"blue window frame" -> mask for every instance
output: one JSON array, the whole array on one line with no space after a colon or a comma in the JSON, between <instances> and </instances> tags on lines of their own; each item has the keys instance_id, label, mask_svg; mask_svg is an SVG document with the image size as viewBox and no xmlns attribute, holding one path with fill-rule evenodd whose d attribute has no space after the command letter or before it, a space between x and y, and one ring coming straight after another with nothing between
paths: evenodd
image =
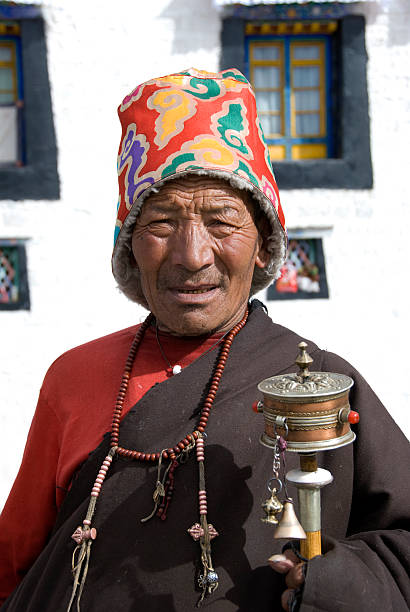
<instances>
[{"instance_id":1,"label":"blue window frame","mask_svg":"<svg viewBox=\"0 0 410 612\"><path fill-rule=\"evenodd\" d=\"M20 26L14 22L1 22L0 27L0 116L1 120L0 139L0 164L5 165L14 164L18 166L24 164L23 127L23 119L22 110L24 105L23 96L22 61L21 51Z\"/></svg>"},{"instance_id":2,"label":"blue window frame","mask_svg":"<svg viewBox=\"0 0 410 612\"><path fill-rule=\"evenodd\" d=\"M245 65L247 69L247 75L254 88L259 112L272 160L296 160L330 158L335 156L334 133L332 122L332 113L331 34L321 35L255 35L250 34L245 37ZM250 23L246 30L251 33L253 28Z\"/></svg>"}]
</instances>

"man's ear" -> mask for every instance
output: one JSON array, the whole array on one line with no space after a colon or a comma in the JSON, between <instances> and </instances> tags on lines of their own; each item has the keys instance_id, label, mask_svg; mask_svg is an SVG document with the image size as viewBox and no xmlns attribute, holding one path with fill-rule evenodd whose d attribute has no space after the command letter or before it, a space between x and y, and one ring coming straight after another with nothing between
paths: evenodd
<instances>
[{"instance_id":1,"label":"man's ear","mask_svg":"<svg viewBox=\"0 0 410 612\"><path fill-rule=\"evenodd\" d=\"M255 265L261 269L265 268L268 264L271 256L266 247L266 245L265 240L264 241L261 237L261 243L258 250L257 256L255 260Z\"/></svg>"}]
</instances>

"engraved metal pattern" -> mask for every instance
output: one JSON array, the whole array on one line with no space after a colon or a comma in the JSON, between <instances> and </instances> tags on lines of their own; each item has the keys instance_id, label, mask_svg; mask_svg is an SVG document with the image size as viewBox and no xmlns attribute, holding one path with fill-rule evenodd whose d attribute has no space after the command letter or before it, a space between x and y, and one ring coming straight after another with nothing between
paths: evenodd
<instances>
[{"instance_id":1,"label":"engraved metal pattern","mask_svg":"<svg viewBox=\"0 0 410 612\"><path fill-rule=\"evenodd\" d=\"M307 379L303 380L295 373L272 377L264 380L258 385L258 389L267 396L281 398L306 398L310 396L320 396L324 397L333 396L344 392L351 388L353 381L350 377L340 374L325 372L312 372Z\"/></svg>"},{"instance_id":2,"label":"engraved metal pattern","mask_svg":"<svg viewBox=\"0 0 410 612\"><path fill-rule=\"evenodd\" d=\"M339 417L339 407L335 410L319 412L301 413L291 412L293 413L286 413L287 415L286 423L289 431L305 431L336 428L340 424ZM265 410L264 415L265 421L272 424L277 427L284 427L277 420L283 418Z\"/></svg>"}]
</instances>

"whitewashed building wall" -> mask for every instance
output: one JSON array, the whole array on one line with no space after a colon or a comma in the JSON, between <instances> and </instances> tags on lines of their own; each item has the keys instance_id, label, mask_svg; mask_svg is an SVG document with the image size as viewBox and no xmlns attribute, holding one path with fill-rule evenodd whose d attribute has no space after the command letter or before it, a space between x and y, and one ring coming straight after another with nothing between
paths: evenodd
<instances>
[{"instance_id":1,"label":"whitewashed building wall","mask_svg":"<svg viewBox=\"0 0 410 612\"><path fill-rule=\"evenodd\" d=\"M42 379L50 363L66 349L142 320L145 312L118 293L111 275L110 260L117 197L116 155L120 131L115 109L124 95L141 81L192 66L213 71L219 68L221 14L212 0L153 0L149 2L94 0L49 1L40 3L46 24L49 71L57 141L61 197L59 201L0 201L0 238L26 238L31 300L31 311L0 311L1 347L0 375L1 383L0 429L3 441L0 469L0 508L4 501L18 468ZM410 5L407 0L383 0L353 4L355 12L366 15L366 33L374 189L365 191L329 190L305 190L283 191L282 200L289 228L313 228L316 234L323 236L330 300L268 302L269 312L274 320L316 341L321 347L342 354L362 372L406 434L410 437L408 370L409 323L408 318L408 289L410 208L408 204L408 153L410 109L410 35L409 31Z\"/></svg>"}]
</instances>

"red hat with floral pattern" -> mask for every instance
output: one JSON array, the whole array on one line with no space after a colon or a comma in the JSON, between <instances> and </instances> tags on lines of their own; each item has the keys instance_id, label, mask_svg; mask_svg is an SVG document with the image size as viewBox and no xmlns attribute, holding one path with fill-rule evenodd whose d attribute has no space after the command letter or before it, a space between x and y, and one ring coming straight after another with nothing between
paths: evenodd
<instances>
[{"instance_id":1,"label":"red hat with floral pattern","mask_svg":"<svg viewBox=\"0 0 410 612\"><path fill-rule=\"evenodd\" d=\"M272 230L268 240L270 263L265 269L255 268L251 290L252 294L267 286L277 276L285 258L287 242L284 217L267 147L257 112L254 93L247 79L237 69L228 69L219 73L212 73L191 68L182 72L150 80L136 87L123 101L118 110L122 131L117 163L119 186L119 195L114 248L112 260L113 274L121 290L132 300L146 305L140 284L139 271L132 256L131 240L135 222L145 199L153 190L157 191L164 182L187 175L200 174L224 179L236 188L248 190L268 218Z\"/></svg>"}]
</instances>

